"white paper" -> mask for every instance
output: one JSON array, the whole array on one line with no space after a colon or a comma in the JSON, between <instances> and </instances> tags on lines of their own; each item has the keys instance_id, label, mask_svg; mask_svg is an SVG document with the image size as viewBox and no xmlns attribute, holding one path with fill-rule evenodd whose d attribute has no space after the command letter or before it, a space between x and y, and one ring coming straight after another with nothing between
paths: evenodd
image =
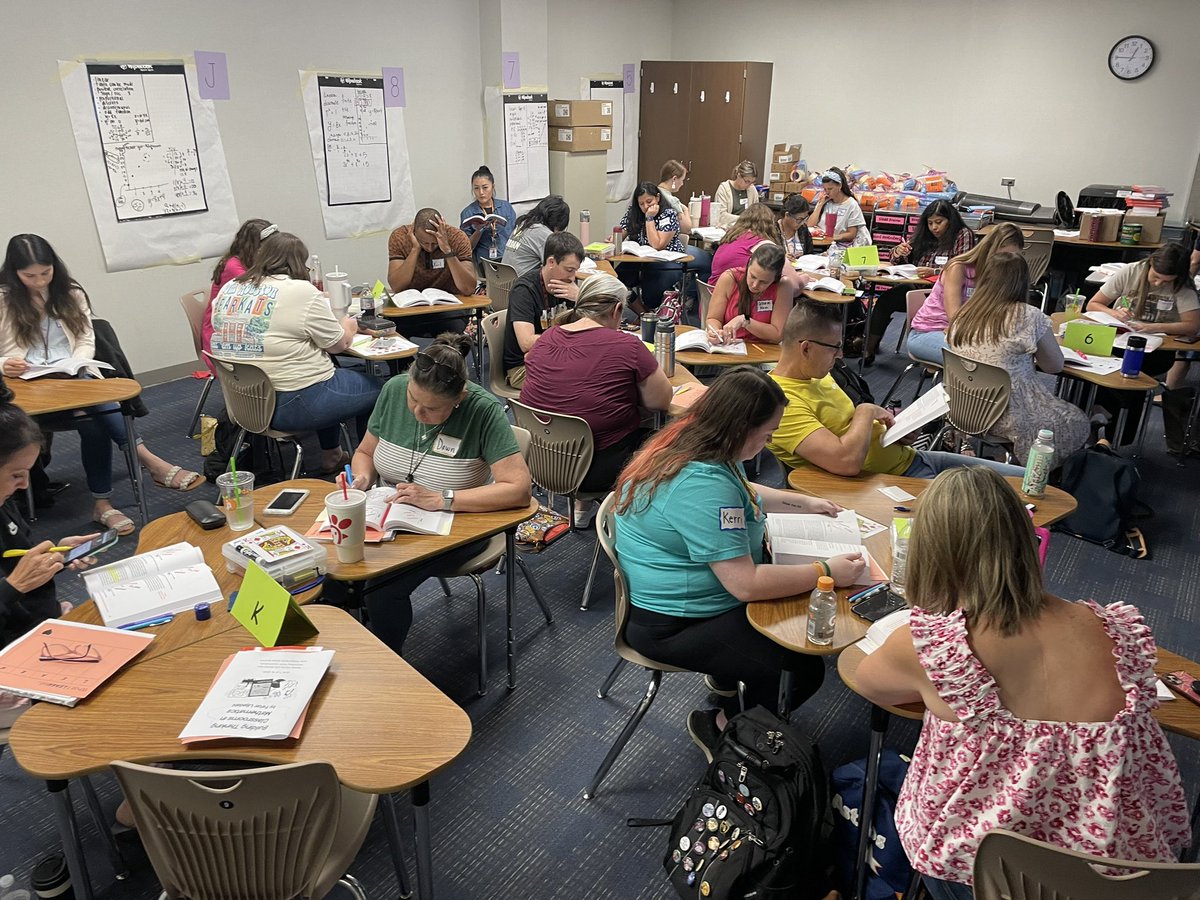
<instances>
[{"instance_id":1,"label":"white paper","mask_svg":"<svg viewBox=\"0 0 1200 900\"><path fill-rule=\"evenodd\" d=\"M865 540L875 535L888 531L888 527L859 514L856 517L861 539Z\"/></svg>"},{"instance_id":2,"label":"white paper","mask_svg":"<svg viewBox=\"0 0 1200 900\"><path fill-rule=\"evenodd\" d=\"M317 76L328 203L333 206L358 203L391 202L391 190L383 78L351 78L344 76Z\"/></svg>"},{"instance_id":3,"label":"white paper","mask_svg":"<svg viewBox=\"0 0 1200 900\"><path fill-rule=\"evenodd\" d=\"M917 498L898 486L887 486L878 488L878 491L894 501L899 502L903 502L916 499Z\"/></svg>"},{"instance_id":4,"label":"white paper","mask_svg":"<svg viewBox=\"0 0 1200 900\"><path fill-rule=\"evenodd\" d=\"M885 431L881 442L883 446L889 446L922 426L948 413L948 398L943 385L938 383L915 402L896 415L893 425Z\"/></svg>"},{"instance_id":5,"label":"white paper","mask_svg":"<svg viewBox=\"0 0 1200 900\"><path fill-rule=\"evenodd\" d=\"M825 291L840 295L844 292L845 286L843 282L838 279L826 276L819 279L815 282L806 286L808 290Z\"/></svg>"},{"instance_id":6,"label":"white paper","mask_svg":"<svg viewBox=\"0 0 1200 900\"><path fill-rule=\"evenodd\" d=\"M855 645L866 654L869 655L880 648L892 633L909 623L912 609L906 608L896 611L878 620L870 626L865 636Z\"/></svg>"},{"instance_id":7,"label":"white paper","mask_svg":"<svg viewBox=\"0 0 1200 900\"><path fill-rule=\"evenodd\" d=\"M368 525L380 531L400 530L415 533L445 536L449 534L452 527L454 513L439 510L433 511L424 510L407 504L393 503L389 512L388 498L395 494L395 489L390 487L376 487L367 492L365 520ZM385 522L384 512L388 514Z\"/></svg>"},{"instance_id":8,"label":"white paper","mask_svg":"<svg viewBox=\"0 0 1200 900\"><path fill-rule=\"evenodd\" d=\"M793 264L796 269L803 272L811 274L827 271L828 263L828 257L823 255L812 254L801 256L795 260Z\"/></svg>"},{"instance_id":9,"label":"white paper","mask_svg":"<svg viewBox=\"0 0 1200 900\"><path fill-rule=\"evenodd\" d=\"M1146 341L1145 352L1149 353L1161 347L1165 338L1165 334L1158 334L1143 332L1138 332ZM1128 342L1131 332L1126 332L1118 335L1114 340L1113 344L1114 348L1128 349Z\"/></svg>"},{"instance_id":10,"label":"white paper","mask_svg":"<svg viewBox=\"0 0 1200 900\"><path fill-rule=\"evenodd\" d=\"M699 237L704 240L712 242L720 241L726 233L726 229L712 226L697 226L692 228L691 234Z\"/></svg>"},{"instance_id":11,"label":"white paper","mask_svg":"<svg viewBox=\"0 0 1200 900\"><path fill-rule=\"evenodd\" d=\"M661 250L657 250L647 245L643 245L631 240L624 240L621 246L621 252L645 258L661 259L668 261L674 261L687 258L688 254L684 252Z\"/></svg>"},{"instance_id":12,"label":"white paper","mask_svg":"<svg viewBox=\"0 0 1200 900\"><path fill-rule=\"evenodd\" d=\"M1119 370L1122 364L1122 359L1117 357L1095 356L1081 354L1071 348L1064 346L1060 348L1063 354L1065 364L1074 368L1085 369L1101 375L1110 374Z\"/></svg>"},{"instance_id":13,"label":"white paper","mask_svg":"<svg viewBox=\"0 0 1200 900\"><path fill-rule=\"evenodd\" d=\"M550 193L547 100L547 94L519 93L505 93L502 99L507 198L510 203L539 200Z\"/></svg>"},{"instance_id":14,"label":"white paper","mask_svg":"<svg viewBox=\"0 0 1200 900\"><path fill-rule=\"evenodd\" d=\"M1176 698L1174 694L1168 686L1160 679L1156 678L1156 697L1160 700L1175 700Z\"/></svg>"}]
</instances>

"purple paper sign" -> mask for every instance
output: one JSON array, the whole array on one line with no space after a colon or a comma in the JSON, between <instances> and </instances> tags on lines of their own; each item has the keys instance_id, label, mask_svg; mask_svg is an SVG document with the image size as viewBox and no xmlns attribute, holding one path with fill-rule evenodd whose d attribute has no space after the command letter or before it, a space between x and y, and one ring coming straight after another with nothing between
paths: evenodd
<instances>
[{"instance_id":1,"label":"purple paper sign","mask_svg":"<svg viewBox=\"0 0 1200 900\"><path fill-rule=\"evenodd\" d=\"M517 89L521 88L520 61L518 52L502 52L502 77L503 87Z\"/></svg>"},{"instance_id":2,"label":"purple paper sign","mask_svg":"<svg viewBox=\"0 0 1200 900\"><path fill-rule=\"evenodd\" d=\"M635 92L635 64L630 63L623 66L623 93L629 94Z\"/></svg>"},{"instance_id":3,"label":"purple paper sign","mask_svg":"<svg viewBox=\"0 0 1200 900\"><path fill-rule=\"evenodd\" d=\"M403 67L382 67L382 73L384 84L384 107L406 107L406 99Z\"/></svg>"},{"instance_id":4,"label":"purple paper sign","mask_svg":"<svg viewBox=\"0 0 1200 900\"><path fill-rule=\"evenodd\" d=\"M199 95L201 99L218 100L230 100L230 91L226 55L222 52L193 51L199 84Z\"/></svg>"}]
</instances>

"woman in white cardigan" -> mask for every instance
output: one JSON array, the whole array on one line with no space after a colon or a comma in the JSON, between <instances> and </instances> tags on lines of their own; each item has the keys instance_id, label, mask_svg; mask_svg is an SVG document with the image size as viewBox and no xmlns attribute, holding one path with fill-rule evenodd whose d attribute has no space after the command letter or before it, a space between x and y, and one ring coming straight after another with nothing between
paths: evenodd
<instances>
[{"instance_id":1,"label":"woman in white cardigan","mask_svg":"<svg viewBox=\"0 0 1200 900\"><path fill-rule=\"evenodd\" d=\"M716 190L713 201L721 204L721 213L715 225L726 229L733 225L740 215L759 200L758 192L755 186L758 178L757 168L752 161L743 160L733 168L730 180L721 183Z\"/></svg>"}]
</instances>

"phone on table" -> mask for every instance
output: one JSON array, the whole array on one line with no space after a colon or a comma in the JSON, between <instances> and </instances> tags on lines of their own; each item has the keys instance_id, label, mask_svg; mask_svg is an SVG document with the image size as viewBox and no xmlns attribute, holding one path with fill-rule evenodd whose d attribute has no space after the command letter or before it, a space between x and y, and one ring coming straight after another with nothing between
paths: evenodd
<instances>
[{"instance_id":1,"label":"phone on table","mask_svg":"<svg viewBox=\"0 0 1200 900\"><path fill-rule=\"evenodd\" d=\"M285 489L275 496L265 508L264 513L268 515L284 516L292 515L308 496L310 491L306 489Z\"/></svg>"},{"instance_id":2,"label":"phone on table","mask_svg":"<svg viewBox=\"0 0 1200 900\"><path fill-rule=\"evenodd\" d=\"M1200 705L1200 679L1196 679L1190 674L1184 671L1175 671L1161 675L1163 682L1180 694L1195 704Z\"/></svg>"},{"instance_id":3,"label":"phone on table","mask_svg":"<svg viewBox=\"0 0 1200 900\"><path fill-rule=\"evenodd\" d=\"M904 598L891 591L889 584L885 583L876 586L865 591L861 594L851 598L851 611L859 617L871 622L875 622L896 611L905 608L907 604Z\"/></svg>"},{"instance_id":4,"label":"phone on table","mask_svg":"<svg viewBox=\"0 0 1200 900\"><path fill-rule=\"evenodd\" d=\"M99 553L115 545L119 539L118 532L114 529L109 529L96 538L82 543L71 549L64 557L64 564L69 564L81 558Z\"/></svg>"}]
</instances>

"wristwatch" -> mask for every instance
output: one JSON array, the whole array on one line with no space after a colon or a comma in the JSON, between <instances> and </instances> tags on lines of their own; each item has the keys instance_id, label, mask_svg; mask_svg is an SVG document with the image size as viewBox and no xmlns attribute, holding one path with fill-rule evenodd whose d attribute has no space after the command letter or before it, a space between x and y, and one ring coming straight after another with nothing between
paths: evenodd
<instances>
[{"instance_id":1,"label":"wristwatch","mask_svg":"<svg viewBox=\"0 0 1200 900\"><path fill-rule=\"evenodd\" d=\"M455 493L453 490L447 489L442 491L442 510L446 512L451 512L454 499Z\"/></svg>"}]
</instances>

